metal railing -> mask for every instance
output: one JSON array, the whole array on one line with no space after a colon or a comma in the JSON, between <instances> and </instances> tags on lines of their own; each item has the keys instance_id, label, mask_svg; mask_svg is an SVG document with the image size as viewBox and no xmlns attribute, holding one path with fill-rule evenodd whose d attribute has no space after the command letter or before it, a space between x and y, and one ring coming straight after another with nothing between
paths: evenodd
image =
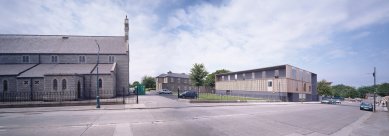
<instances>
[{"instance_id":1,"label":"metal railing","mask_svg":"<svg viewBox=\"0 0 389 136\"><path fill-rule=\"evenodd\" d=\"M40 91L38 92L0 92L0 106L9 105L7 106L20 105L38 104L43 106L46 105L92 105L96 104L96 92L92 91L86 91L81 93L76 91L69 91L47 92ZM131 95L127 93L122 92L118 93L114 91L110 90L100 90L99 92L100 100L101 104L116 104L135 103L135 99L134 95Z\"/></svg>"}]
</instances>

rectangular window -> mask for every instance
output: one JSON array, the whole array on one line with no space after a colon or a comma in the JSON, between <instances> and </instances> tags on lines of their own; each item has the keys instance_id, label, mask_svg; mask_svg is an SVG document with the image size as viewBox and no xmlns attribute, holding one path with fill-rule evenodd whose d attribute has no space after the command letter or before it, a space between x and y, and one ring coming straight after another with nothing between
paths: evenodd
<instances>
[{"instance_id":1,"label":"rectangular window","mask_svg":"<svg viewBox=\"0 0 389 136\"><path fill-rule=\"evenodd\" d=\"M297 79L296 70L293 66L292 71L292 79Z\"/></svg>"},{"instance_id":2,"label":"rectangular window","mask_svg":"<svg viewBox=\"0 0 389 136\"><path fill-rule=\"evenodd\" d=\"M262 78L266 78L266 71L262 71Z\"/></svg>"},{"instance_id":3,"label":"rectangular window","mask_svg":"<svg viewBox=\"0 0 389 136\"><path fill-rule=\"evenodd\" d=\"M174 77L173 79L172 77L170 82L174 82Z\"/></svg>"},{"instance_id":4,"label":"rectangular window","mask_svg":"<svg viewBox=\"0 0 389 136\"><path fill-rule=\"evenodd\" d=\"M115 61L115 57L113 56L109 56L109 63L114 63Z\"/></svg>"},{"instance_id":5,"label":"rectangular window","mask_svg":"<svg viewBox=\"0 0 389 136\"><path fill-rule=\"evenodd\" d=\"M58 63L58 56L54 55L52 56L51 57L51 62L54 63Z\"/></svg>"},{"instance_id":6,"label":"rectangular window","mask_svg":"<svg viewBox=\"0 0 389 136\"><path fill-rule=\"evenodd\" d=\"M303 80L303 70L300 70L300 80Z\"/></svg>"},{"instance_id":7,"label":"rectangular window","mask_svg":"<svg viewBox=\"0 0 389 136\"><path fill-rule=\"evenodd\" d=\"M235 80L237 80L237 74L235 74Z\"/></svg>"},{"instance_id":8,"label":"rectangular window","mask_svg":"<svg viewBox=\"0 0 389 136\"><path fill-rule=\"evenodd\" d=\"M252 72L252 79L255 79L255 74L256 73Z\"/></svg>"},{"instance_id":9,"label":"rectangular window","mask_svg":"<svg viewBox=\"0 0 389 136\"><path fill-rule=\"evenodd\" d=\"M245 77L245 73L242 74L243 80L245 80L246 76Z\"/></svg>"},{"instance_id":10,"label":"rectangular window","mask_svg":"<svg viewBox=\"0 0 389 136\"><path fill-rule=\"evenodd\" d=\"M272 87L272 81L268 81L268 87Z\"/></svg>"},{"instance_id":11,"label":"rectangular window","mask_svg":"<svg viewBox=\"0 0 389 136\"><path fill-rule=\"evenodd\" d=\"M179 84L180 82L181 84L181 79L179 78L177 78Z\"/></svg>"},{"instance_id":12,"label":"rectangular window","mask_svg":"<svg viewBox=\"0 0 389 136\"><path fill-rule=\"evenodd\" d=\"M31 57L27 56L22 56L22 62L25 63L30 63L30 59L29 58Z\"/></svg>"},{"instance_id":13,"label":"rectangular window","mask_svg":"<svg viewBox=\"0 0 389 136\"><path fill-rule=\"evenodd\" d=\"M278 78L279 76L279 70L275 70L274 77Z\"/></svg>"},{"instance_id":14,"label":"rectangular window","mask_svg":"<svg viewBox=\"0 0 389 136\"><path fill-rule=\"evenodd\" d=\"M231 77L230 79L231 75L228 75L228 81L232 80L231 79Z\"/></svg>"},{"instance_id":15,"label":"rectangular window","mask_svg":"<svg viewBox=\"0 0 389 136\"><path fill-rule=\"evenodd\" d=\"M79 56L79 63L85 63L86 61L85 56Z\"/></svg>"},{"instance_id":16,"label":"rectangular window","mask_svg":"<svg viewBox=\"0 0 389 136\"><path fill-rule=\"evenodd\" d=\"M222 82L223 81L225 80L223 75L221 78Z\"/></svg>"},{"instance_id":17,"label":"rectangular window","mask_svg":"<svg viewBox=\"0 0 389 136\"><path fill-rule=\"evenodd\" d=\"M166 76L164 79L164 83L168 83L168 78Z\"/></svg>"}]
</instances>

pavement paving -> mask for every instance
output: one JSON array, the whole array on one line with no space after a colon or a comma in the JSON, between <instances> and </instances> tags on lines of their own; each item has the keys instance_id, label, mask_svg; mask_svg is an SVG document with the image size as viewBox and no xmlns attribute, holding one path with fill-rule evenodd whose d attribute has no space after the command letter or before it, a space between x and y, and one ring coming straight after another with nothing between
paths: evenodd
<instances>
[{"instance_id":1,"label":"pavement paving","mask_svg":"<svg viewBox=\"0 0 389 136\"><path fill-rule=\"evenodd\" d=\"M47 107L35 108L12 108L0 109L0 135L13 136L25 135L38 136L42 135L91 136L99 135L118 136L124 135L135 136L150 136L159 135L180 136L184 135L195 136L219 135L224 136L240 136L263 135L275 136L282 135L357 135L383 135L387 134L387 129L381 128L389 124L388 118L382 120L382 116L387 117L387 112L374 113L366 111L360 111L358 105L354 103L346 103L339 105L316 104L314 103L264 103L224 104L206 104L194 105L185 101L179 100L169 96L149 95L140 97L140 104L120 105L103 105L101 109L96 110L94 106Z\"/></svg>"}]
</instances>

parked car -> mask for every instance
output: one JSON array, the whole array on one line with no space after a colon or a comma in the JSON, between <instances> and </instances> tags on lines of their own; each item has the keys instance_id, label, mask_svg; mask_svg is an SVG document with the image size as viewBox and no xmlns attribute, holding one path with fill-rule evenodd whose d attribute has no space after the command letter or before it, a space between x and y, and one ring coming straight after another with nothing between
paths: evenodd
<instances>
[{"instance_id":1,"label":"parked car","mask_svg":"<svg viewBox=\"0 0 389 136\"><path fill-rule=\"evenodd\" d=\"M182 93L179 95L179 98L189 98L194 99L198 97L197 92L193 91L186 91Z\"/></svg>"},{"instance_id":2,"label":"parked car","mask_svg":"<svg viewBox=\"0 0 389 136\"><path fill-rule=\"evenodd\" d=\"M320 102L323 104L341 104L341 103L340 99L324 99Z\"/></svg>"},{"instance_id":3,"label":"parked car","mask_svg":"<svg viewBox=\"0 0 389 136\"><path fill-rule=\"evenodd\" d=\"M335 102L337 104L341 104L341 100L340 99L336 99Z\"/></svg>"},{"instance_id":4,"label":"parked car","mask_svg":"<svg viewBox=\"0 0 389 136\"><path fill-rule=\"evenodd\" d=\"M324 99L320 102L323 104L329 104L330 103L329 99Z\"/></svg>"},{"instance_id":5,"label":"parked car","mask_svg":"<svg viewBox=\"0 0 389 136\"><path fill-rule=\"evenodd\" d=\"M167 89L163 89L156 92L159 94L172 94L172 91L171 91Z\"/></svg>"},{"instance_id":6,"label":"parked car","mask_svg":"<svg viewBox=\"0 0 389 136\"><path fill-rule=\"evenodd\" d=\"M373 104L372 104L368 102L361 102L360 106L360 110L374 111L373 110Z\"/></svg>"}]
</instances>

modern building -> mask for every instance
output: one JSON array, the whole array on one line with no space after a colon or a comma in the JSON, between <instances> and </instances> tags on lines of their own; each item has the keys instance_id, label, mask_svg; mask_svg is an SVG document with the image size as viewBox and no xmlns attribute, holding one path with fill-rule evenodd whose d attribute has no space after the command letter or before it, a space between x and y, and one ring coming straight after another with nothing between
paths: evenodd
<instances>
[{"instance_id":1,"label":"modern building","mask_svg":"<svg viewBox=\"0 0 389 136\"><path fill-rule=\"evenodd\" d=\"M190 90L195 89L191 84L190 80L189 79L189 75L188 75L184 73L173 73L170 71L166 73L168 74L162 74L156 77L156 90L167 89L171 91L176 91L179 89L181 90L179 91L186 90Z\"/></svg>"},{"instance_id":2,"label":"modern building","mask_svg":"<svg viewBox=\"0 0 389 136\"><path fill-rule=\"evenodd\" d=\"M216 93L222 94L241 95L253 97L258 97L262 98L264 97L278 99L284 101L318 101L317 88L317 75L314 73L289 65L279 65L281 66L276 66L256 69L241 71L227 73L221 74L216 75L216 79L215 84Z\"/></svg>"},{"instance_id":3,"label":"modern building","mask_svg":"<svg viewBox=\"0 0 389 136\"><path fill-rule=\"evenodd\" d=\"M101 94L100 97L114 97L128 91L129 77L129 65L128 34L129 28L127 16L124 24L125 30L124 36L88 36L66 35L32 35L0 34L0 93L25 92L28 94L35 94L38 92L55 92L74 94L70 99L96 98L97 88ZM45 95L40 98L34 98L32 96L28 99L44 99ZM97 60L99 60L99 64L97 66ZM99 74L97 80L97 70Z\"/></svg>"}]
</instances>

